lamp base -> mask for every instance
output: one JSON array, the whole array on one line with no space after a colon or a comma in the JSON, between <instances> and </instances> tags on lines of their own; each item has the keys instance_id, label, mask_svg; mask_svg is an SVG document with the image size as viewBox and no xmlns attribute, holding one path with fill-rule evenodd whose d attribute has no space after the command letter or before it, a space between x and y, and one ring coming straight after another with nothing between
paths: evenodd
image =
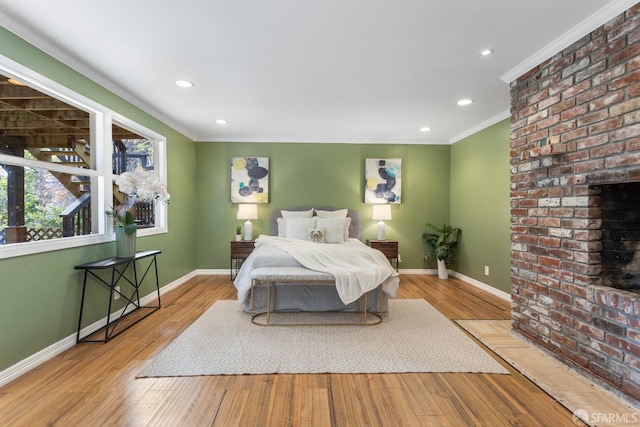
<instances>
[{"instance_id":1,"label":"lamp base","mask_svg":"<svg viewBox=\"0 0 640 427\"><path fill-rule=\"evenodd\" d=\"M253 240L252 233L252 224L250 220L247 220L244 225L244 240L251 241L249 240Z\"/></svg>"},{"instance_id":2,"label":"lamp base","mask_svg":"<svg viewBox=\"0 0 640 427\"><path fill-rule=\"evenodd\" d=\"M378 223L377 230L377 240L382 241L386 240L385 239L385 225L383 221L382 220Z\"/></svg>"}]
</instances>

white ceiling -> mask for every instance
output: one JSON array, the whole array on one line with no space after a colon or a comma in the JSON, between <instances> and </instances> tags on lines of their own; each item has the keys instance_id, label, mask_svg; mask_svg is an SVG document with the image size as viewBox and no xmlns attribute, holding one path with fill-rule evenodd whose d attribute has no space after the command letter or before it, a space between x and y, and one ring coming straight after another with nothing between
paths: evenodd
<instances>
[{"instance_id":1,"label":"white ceiling","mask_svg":"<svg viewBox=\"0 0 640 427\"><path fill-rule=\"evenodd\" d=\"M637 2L628 0L445 0L115 0L107 1L67 0L0 0L0 24L195 140L200 141L262 141L408 143L450 143L509 116L508 82ZM191 89L178 88L173 82L180 77L196 83ZM456 105L457 99L471 97L475 103L464 108ZM484 48L494 49L494 54L483 58L477 53ZM216 118L229 120L227 125L215 124ZM418 131L424 125L433 128L428 133Z\"/></svg>"}]
</instances>

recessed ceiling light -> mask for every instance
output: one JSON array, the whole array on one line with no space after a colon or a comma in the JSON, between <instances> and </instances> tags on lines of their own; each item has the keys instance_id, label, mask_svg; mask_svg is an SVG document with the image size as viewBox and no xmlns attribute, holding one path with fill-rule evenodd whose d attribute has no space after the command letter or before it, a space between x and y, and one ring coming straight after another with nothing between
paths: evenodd
<instances>
[{"instance_id":1,"label":"recessed ceiling light","mask_svg":"<svg viewBox=\"0 0 640 427\"><path fill-rule=\"evenodd\" d=\"M221 119L219 119L214 122L221 125L224 125L228 123L227 120Z\"/></svg>"},{"instance_id":2,"label":"recessed ceiling light","mask_svg":"<svg viewBox=\"0 0 640 427\"><path fill-rule=\"evenodd\" d=\"M462 99L458 101L457 100L457 105L462 106L470 105L473 101L474 100L468 99Z\"/></svg>"},{"instance_id":3,"label":"recessed ceiling light","mask_svg":"<svg viewBox=\"0 0 640 427\"><path fill-rule=\"evenodd\" d=\"M419 130L422 132L427 132L431 130L431 128L429 127L421 127Z\"/></svg>"},{"instance_id":4,"label":"recessed ceiling light","mask_svg":"<svg viewBox=\"0 0 640 427\"><path fill-rule=\"evenodd\" d=\"M175 81L175 84L180 87L187 88L193 87L194 85L195 84L190 81L182 79L179 79Z\"/></svg>"},{"instance_id":5,"label":"recessed ceiling light","mask_svg":"<svg viewBox=\"0 0 640 427\"><path fill-rule=\"evenodd\" d=\"M479 54L482 56L487 56L493 53L493 49L484 49L479 52Z\"/></svg>"}]
</instances>

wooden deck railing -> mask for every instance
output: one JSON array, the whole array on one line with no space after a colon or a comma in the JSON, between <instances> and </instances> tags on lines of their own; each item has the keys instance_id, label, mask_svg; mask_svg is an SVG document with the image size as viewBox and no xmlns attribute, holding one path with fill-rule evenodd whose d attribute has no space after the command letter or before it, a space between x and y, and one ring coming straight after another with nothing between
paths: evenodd
<instances>
[{"instance_id":1,"label":"wooden deck railing","mask_svg":"<svg viewBox=\"0 0 640 427\"><path fill-rule=\"evenodd\" d=\"M91 232L91 193L85 193L60 214L62 218L62 231L63 229L62 237L66 237L90 234Z\"/></svg>"}]
</instances>

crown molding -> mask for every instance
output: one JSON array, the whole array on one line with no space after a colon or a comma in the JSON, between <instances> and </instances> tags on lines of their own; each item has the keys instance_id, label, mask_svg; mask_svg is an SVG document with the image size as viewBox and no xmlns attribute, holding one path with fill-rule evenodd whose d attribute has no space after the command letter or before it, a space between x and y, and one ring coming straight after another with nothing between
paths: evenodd
<instances>
[{"instance_id":1,"label":"crown molding","mask_svg":"<svg viewBox=\"0 0 640 427\"><path fill-rule=\"evenodd\" d=\"M492 117L477 125L472 127L461 133L451 138L449 141L450 144L453 144L476 133L497 123L512 116L511 115L509 110L508 110L500 113Z\"/></svg>"},{"instance_id":2,"label":"crown molding","mask_svg":"<svg viewBox=\"0 0 640 427\"><path fill-rule=\"evenodd\" d=\"M0 25L10 32L57 60L131 104L176 130L192 140L196 140L196 135L192 132L186 129L150 105L136 97L120 86L116 84L96 70L58 46L48 40L31 28L25 25L4 11L0 10Z\"/></svg>"},{"instance_id":3,"label":"crown molding","mask_svg":"<svg viewBox=\"0 0 640 427\"><path fill-rule=\"evenodd\" d=\"M580 39L618 15L624 12L636 4L638 0L614 0L587 18L555 40L504 74L501 78L505 83L509 84L527 72Z\"/></svg>"},{"instance_id":4,"label":"crown molding","mask_svg":"<svg viewBox=\"0 0 640 427\"><path fill-rule=\"evenodd\" d=\"M242 138L207 137L197 139L196 142L221 142L232 143L236 142L241 143L283 143L336 144L378 144L401 145L449 145L448 141L444 139L365 139L333 138L306 138L302 139L290 138L279 138L275 137L271 138Z\"/></svg>"}]
</instances>

